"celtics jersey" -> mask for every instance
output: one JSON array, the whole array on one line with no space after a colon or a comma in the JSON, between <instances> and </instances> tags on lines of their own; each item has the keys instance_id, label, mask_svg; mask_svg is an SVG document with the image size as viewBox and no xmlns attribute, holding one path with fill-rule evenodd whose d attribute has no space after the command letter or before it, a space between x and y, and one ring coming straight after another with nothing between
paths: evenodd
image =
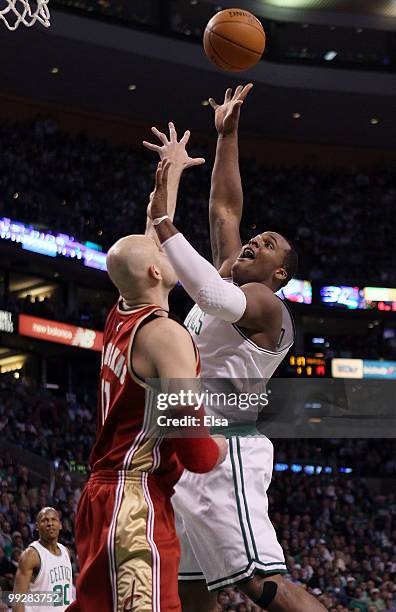
<instances>
[{"instance_id":1,"label":"celtics jersey","mask_svg":"<svg viewBox=\"0 0 396 612\"><path fill-rule=\"evenodd\" d=\"M245 405L233 397L233 392L237 392L240 398L246 394L265 395L266 384L282 361L293 344L295 335L292 316L282 299L282 322L280 336L274 351L259 347L247 337L238 325L227 322L203 312L196 304L185 319L185 324L200 352L201 364L201 377L204 383L204 387L210 391L212 397L216 396L216 402L211 401L204 403L207 414L217 417L229 418L235 425L239 422L246 424L255 423L262 407L266 405L265 401L257 400L257 405ZM219 394L223 397L225 392L226 401L217 401Z\"/></svg>"},{"instance_id":2,"label":"celtics jersey","mask_svg":"<svg viewBox=\"0 0 396 612\"><path fill-rule=\"evenodd\" d=\"M63 612L73 600L73 587L72 570L70 558L67 548L59 543L57 544L60 554L54 554L51 552L38 541L34 541L29 545L36 550L40 558L40 569L34 582L30 584L29 593L54 593L55 599L53 606L46 605L40 606L39 604L31 607L25 604L25 612L47 612L52 606L59 612Z\"/></svg>"}]
</instances>

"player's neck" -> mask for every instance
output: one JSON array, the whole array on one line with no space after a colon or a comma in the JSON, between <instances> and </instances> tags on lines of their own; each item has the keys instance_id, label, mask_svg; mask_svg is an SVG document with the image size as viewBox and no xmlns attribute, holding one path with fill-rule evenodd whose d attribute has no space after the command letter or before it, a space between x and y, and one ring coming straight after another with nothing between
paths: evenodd
<instances>
[{"instance_id":1,"label":"player's neck","mask_svg":"<svg viewBox=\"0 0 396 612\"><path fill-rule=\"evenodd\" d=\"M53 540L45 540L41 538L39 538L39 543L50 552L53 554L58 555L60 550L58 546L58 542L57 539Z\"/></svg>"},{"instance_id":2,"label":"player's neck","mask_svg":"<svg viewBox=\"0 0 396 612\"><path fill-rule=\"evenodd\" d=\"M162 308L165 310L169 310L169 291L162 288L155 288L140 295L133 299L128 299L127 297L123 297L123 302L127 308L133 309L153 304Z\"/></svg>"}]
</instances>

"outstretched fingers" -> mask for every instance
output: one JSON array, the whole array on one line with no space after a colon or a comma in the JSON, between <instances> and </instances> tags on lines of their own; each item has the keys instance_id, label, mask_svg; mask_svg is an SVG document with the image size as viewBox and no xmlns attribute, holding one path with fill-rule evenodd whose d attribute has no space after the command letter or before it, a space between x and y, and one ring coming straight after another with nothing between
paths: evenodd
<instances>
[{"instance_id":1,"label":"outstretched fingers","mask_svg":"<svg viewBox=\"0 0 396 612\"><path fill-rule=\"evenodd\" d=\"M250 83L241 88L241 90L238 95L238 99L244 101L253 87L253 83Z\"/></svg>"},{"instance_id":2,"label":"outstretched fingers","mask_svg":"<svg viewBox=\"0 0 396 612\"><path fill-rule=\"evenodd\" d=\"M239 96L243 89L243 87L244 86L240 85L236 87L234 94L232 97L233 102L234 101L237 100Z\"/></svg>"},{"instance_id":3,"label":"outstretched fingers","mask_svg":"<svg viewBox=\"0 0 396 612\"><path fill-rule=\"evenodd\" d=\"M192 162L188 165L194 166L203 165L205 162L206 161L205 158L190 158L190 162Z\"/></svg>"},{"instance_id":4,"label":"outstretched fingers","mask_svg":"<svg viewBox=\"0 0 396 612\"><path fill-rule=\"evenodd\" d=\"M185 146L186 146L189 140L191 134L189 130L186 130L180 142L181 143Z\"/></svg>"},{"instance_id":5,"label":"outstretched fingers","mask_svg":"<svg viewBox=\"0 0 396 612\"><path fill-rule=\"evenodd\" d=\"M143 146L148 149L157 152L159 152L161 148L159 145L154 144L147 141L143 141Z\"/></svg>"},{"instance_id":6,"label":"outstretched fingers","mask_svg":"<svg viewBox=\"0 0 396 612\"><path fill-rule=\"evenodd\" d=\"M173 122L169 122L168 127L169 125L170 141L171 142L177 142L177 132L175 126Z\"/></svg>"},{"instance_id":7,"label":"outstretched fingers","mask_svg":"<svg viewBox=\"0 0 396 612\"><path fill-rule=\"evenodd\" d=\"M231 101L232 97L232 89L230 88L228 88L225 93L224 102L225 103Z\"/></svg>"},{"instance_id":8,"label":"outstretched fingers","mask_svg":"<svg viewBox=\"0 0 396 612\"><path fill-rule=\"evenodd\" d=\"M151 130L159 139L164 145L169 144L169 142L167 136L163 133L158 130L154 125L151 129Z\"/></svg>"}]
</instances>

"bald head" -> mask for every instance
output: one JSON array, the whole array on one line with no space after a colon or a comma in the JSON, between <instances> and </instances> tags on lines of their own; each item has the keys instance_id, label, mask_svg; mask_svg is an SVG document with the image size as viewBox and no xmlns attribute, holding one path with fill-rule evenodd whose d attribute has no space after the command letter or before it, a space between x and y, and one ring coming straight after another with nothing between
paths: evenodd
<instances>
[{"instance_id":1,"label":"bald head","mask_svg":"<svg viewBox=\"0 0 396 612\"><path fill-rule=\"evenodd\" d=\"M36 517L36 521L39 522L43 516L47 514L51 514L51 513L56 515L56 518L60 519L59 518L58 512L52 507L43 507L38 513Z\"/></svg>"},{"instance_id":2,"label":"bald head","mask_svg":"<svg viewBox=\"0 0 396 612\"><path fill-rule=\"evenodd\" d=\"M137 300L149 290L155 287L164 280L164 266L159 249L154 241L146 236L140 235L129 235L116 242L109 250L106 261L108 273L112 281L118 289L121 296L130 303Z\"/></svg>"}]
</instances>

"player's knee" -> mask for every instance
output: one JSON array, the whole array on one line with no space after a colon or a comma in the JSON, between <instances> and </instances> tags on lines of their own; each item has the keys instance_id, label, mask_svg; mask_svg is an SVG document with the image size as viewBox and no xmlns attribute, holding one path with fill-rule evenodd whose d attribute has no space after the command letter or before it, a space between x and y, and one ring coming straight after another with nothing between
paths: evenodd
<instances>
[{"instance_id":1,"label":"player's knee","mask_svg":"<svg viewBox=\"0 0 396 612\"><path fill-rule=\"evenodd\" d=\"M266 609L273 603L277 595L278 589L278 584L272 580L268 580L263 583L262 592L259 598L254 601L260 607Z\"/></svg>"},{"instance_id":2,"label":"player's knee","mask_svg":"<svg viewBox=\"0 0 396 612\"><path fill-rule=\"evenodd\" d=\"M270 605L284 588L284 582L280 580L278 576L274 577L255 576L250 580L242 585L241 588L248 597L256 604L262 608L267 609Z\"/></svg>"}]
</instances>

